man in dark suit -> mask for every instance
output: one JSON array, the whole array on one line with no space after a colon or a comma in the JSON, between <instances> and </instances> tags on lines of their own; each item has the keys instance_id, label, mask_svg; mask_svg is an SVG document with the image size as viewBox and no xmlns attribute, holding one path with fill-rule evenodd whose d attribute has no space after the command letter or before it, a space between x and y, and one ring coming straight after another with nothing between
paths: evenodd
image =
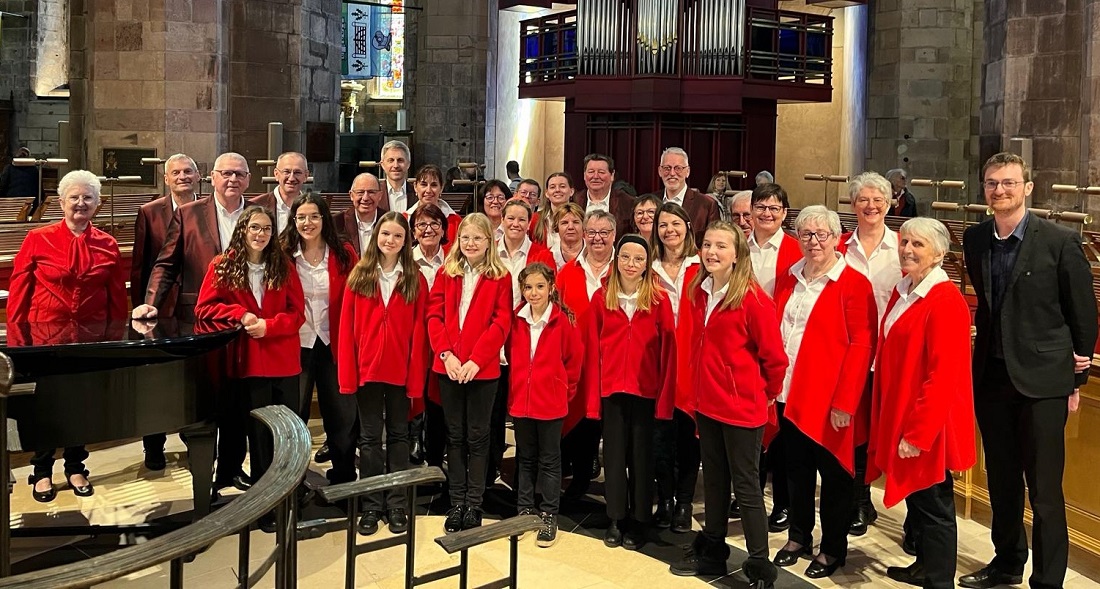
<instances>
[{"instance_id":1,"label":"man in dark suit","mask_svg":"<svg viewBox=\"0 0 1100 589\"><path fill-rule=\"evenodd\" d=\"M893 191L892 198L896 203L891 206L887 214L891 216L899 216L912 218L918 215L916 198L908 189L906 185L907 179L905 170L899 169L892 169L887 172L885 176L887 180L891 183Z\"/></svg>"},{"instance_id":2,"label":"man in dark suit","mask_svg":"<svg viewBox=\"0 0 1100 589\"><path fill-rule=\"evenodd\" d=\"M715 200L693 188L689 188L686 183L691 171L688 156L682 148L671 147L664 150L661 156L658 172L665 188L661 197L664 202L674 202L684 208L690 218L696 245L701 245L706 229L711 222L720 219L720 211Z\"/></svg>"},{"instance_id":3,"label":"man in dark suit","mask_svg":"<svg viewBox=\"0 0 1100 589\"><path fill-rule=\"evenodd\" d=\"M309 175L307 159L299 152L285 152L278 157L275 165L274 174L277 184L273 191L248 199L247 204L262 206L276 214L276 239L288 225L290 209L296 199L300 196L302 187Z\"/></svg>"},{"instance_id":4,"label":"man in dark suit","mask_svg":"<svg viewBox=\"0 0 1100 589\"><path fill-rule=\"evenodd\" d=\"M622 191L613 189L615 178L615 164L612 158L603 154L593 153L584 158L584 182L587 189L575 192L573 199L586 213L595 209L601 209L609 212L616 218L616 235L622 236L634 232L633 223L633 212L634 198Z\"/></svg>"},{"instance_id":5,"label":"man in dark suit","mask_svg":"<svg viewBox=\"0 0 1100 589\"><path fill-rule=\"evenodd\" d=\"M140 206L135 224L135 235L131 258L130 293L132 307L138 307L144 303L146 290L153 267L165 241L166 235L174 213L179 207L195 200L195 188L200 179L194 160L185 154L174 154L165 161L164 183L170 194ZM166 465L164 450L166 435L162 433L146 435L143 439L146 467L151 470L163 470ZM178 290L174 284L162 305L166 310L165 315L172 315Z\"/></svg>"},{"instance_id":6,"label":"man in dark suit","mask_svg":"<svg viewBox=\"0 0 1100 589\"><path fill-rule=\"evenodd\" d=\"M368 243L379 215L380 203L384 198L384 192L377 177L368 173L360 173L353 181L349 194L353 206L334 216L337 231L346 237L361 257L364 249Z\"/></svg>"},{"instance_id":7,"label":"man in dark suit","mask_svg":"<svg viewBox=\"0 0 1100 589\"><path fill-rule=\"evenodd\" d=\"M1024 202L1033 190L1028 164L1016 154L1000 153L990 158L982 168L983 190L994 217L966 230L963 243L968 274L978 296L973 363L976 417L982 436L992 512L991 535L996 555L989 565L958 580L962 587L981 588L1020 583L1029 548L1023 524L1024 484L1026 479L1033 515L1034 561L1030 584L1032 589L1062 588L1068 560L1068 533L1062 482L1065 458L1064 429L1069 411L1076 411L1079 398L1078 388L1087 382L1091 358L1097 337L1097 310L1091 287L1090 268L1075 232L1029 213Z\"/></svg>"},{"instance_id":8,"label":"man in dark suit","mask_svg":"<svg viewBox=\"0 0 1100 589\"><path fill-rule=\"evenodd\" d=\"M385 183L383 196L379 201L378 207L384 212L393 211L404 213L418 201L415 192L409 189L408 175L411 164L411 153L408 146L404 142L397 140L391 140L382 147L380 157L381 168L384 173Z\"/></svg>"}]
</instances>

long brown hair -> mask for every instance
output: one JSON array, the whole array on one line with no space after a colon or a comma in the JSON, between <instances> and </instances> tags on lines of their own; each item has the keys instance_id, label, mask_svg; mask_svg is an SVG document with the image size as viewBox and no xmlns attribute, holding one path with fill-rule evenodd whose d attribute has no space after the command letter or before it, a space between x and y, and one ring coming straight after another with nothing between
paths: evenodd
<instances>
[{"instance_id":1,"label":"long brown hair","mask_svg":"<svg viewBox=\"0 0 1100 589\"><path fill-rule=\"evenodd\" d=\"M757 282L753 271L748 243L742 231L726 221L716 220L708 226L707 231L724 231L732 235L736 257L728 285L726 294L719 306L720 310L725 310L739 307L748 293L753 290ZM694 292L710 274L701 263L699 271L691 284L689 292Z\"/></svg>"},{"instance_id":2,"label":"long brown hair","mask_svg":"<svg viewBox=\"0 0 1100 589\"><path fill-rule=\"evenodd\" d=\"M565 305L555 284L554 270L542 262L534 262L524 268L519 272L517 280L520 287L521 293L527 278L533 275L540 275L547 280L550 289L549 302L557 305L566 316L571 324L575 324L575 317L571 309Z\"/></svg>"},{"instance_id":3,"label":"long brown hair","mask_svg":"<svg viewBox=\"0 0 1100 589\"><path fill-rule=\"evenodd\" d=\"M684 240L681 246L681 251L677 253L685 258L695 255L698 250L695 241L692 223L688 214L683 207L673 202L665 202L660 205L654 217L651 238L651 247L657 260L663 261L666 255L673 253L667 251L665 246L658 234L658 227L660 215L666 213L680 218L685 224L685 233Z\"/></svg>"},{"instance_id":4,"label":"long brown hair","mask_svg":"<svg viewBox=\"0 0 1100 589\"><path fill-rule=\"evenodd\" d=\"M534 228L532 234L533 239L542 243L546 243L549 229L556 232L556 224L552 210L552 205L550 202L545 190L543 190L540 201L538 210L539 218L538 222ZM573 181L571 177L567 172L559 171L549 175L546 180L546 186L548 187L551 180L560 177L565 179L570 189L575 189ZM579 218L583 219L583 211ZM566 204L572 202L570 199Z\"/></svg>"},{"instance_id":5,"label":"long brown hair","mask_svg":"<svg viewBox=\"0 0 1100 589\"><path fill-rule=\"evenodd\" d=\"M653 252L647 247L643 247L646 253L646 261L637 293L637 309L648 312L661 294L661 290L654 281L652 269L652 262ZM623 238L619 238L611 260L607 283L605 290L605 308L612 311L619 308L618 296L622 288L621 282L622 278L618 269L618 256L621 255L620 250L625 243L635 243L635 241L624 242ZM639 234L627 234L643 241Z\"/></svg>"},{"instance_id":6,"label":"long brown hair","mask_svg":"<svg viewBox=\"0 0 1100 589\"><path fill-rule=\"evenodd\" d=\"M239 290L249 290L247 246L245 242L248 226L255 215L264 214L274 226L276 217L270 210L260 206L248 206L240 215L231 235L229 245L215 267L215 286ZM264 266L264 285L270 289L277 289L286 284L289 272L289 265L287 256L273 235L261 253L261 261Z\"/></svg>"},{"instance_id":7,"label":"long brown hair","mask_svg":"<svg viewBox=\"0 0 1100 589\"><path fill-rule=\"evenodd\" d=\"M330 255L335 256L341 274L347 274L353 266L352 254L343 246L346 241L337 231L328 206L324 198L316 195L311 191L307 191L299 196L291 206L286 227L279 238L280 244L284 252L288 257L292 257L301 245L302 239L297 229L295 218L300 207L306 204L314 204L317 208L322 222L321 238L328 248Z\"/></svg>"},{"instance_id":8,"label":"long brown hair","mask_svg":"<svg viewBox=\"0 0 1100 589\"><path fill-rule=\"evenodd\" d=\"M384 259L378 244L381 229L385 223L396 223L406 232L401 251L398 255L398 261L403 268L395 289L407 303L412 303L418 297L420 273L412 256L412 235L408 222L402 214L390 210L380 217L375 225L368 245L362 257L354 267L347 281L347 288L358 294L370 298L380 291L379 284L380 265Z\"/></svg>"}]
</instances>

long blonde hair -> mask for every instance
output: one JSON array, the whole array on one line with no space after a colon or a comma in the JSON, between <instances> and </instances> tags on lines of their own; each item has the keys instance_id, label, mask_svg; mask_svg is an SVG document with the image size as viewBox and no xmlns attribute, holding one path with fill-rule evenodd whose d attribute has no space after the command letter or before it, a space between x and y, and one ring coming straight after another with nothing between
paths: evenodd
<instances>
[{"instance_id":1,"label":"long blonde hair","mask_svg":"<svg viewBox=\"0 0 1100 589\"><path fill-rule=\"evenodd\" d=\"M619 308L618 297L622 288L622 278L618 269L618 256L624 243L634 243L644 248L646 255L646 260L637 293L637 309L648 312L661 294L661 290L655 283L652 271L652 251L647 247L633 240L624 241L626 237L633 236L644 244L644 240L639 234L629 234L618 240L610 265L610 269L605 290L605 306L607 310L613 311Z\"/></svg>"},{"instance_id":2,"label":"long blonde hair","mask_svg":"<svg viewBox=\"0 0 1100 589\"><path fill-rule=\"evenodd\" d=\"M406 232L401 251L397 256L402 268L395 290L400 293L407 303L412 303L419 294L419 282L420 274L412 254L412 235L407 221L401 213L390 211L381 216L376 223L368 245L363 256L352 269L347 282L347 288L353 292L369 298L379 291L379 283L380 265L384 257L378 245L380 230L385 223L396 223Z\"/></svg>"},{"instance_id":3,"label":"long blonde hair","mask_svg":"<svg viewBox=\"0 0 1100 589\"><path fill-rule=\"evenodd\" d=\"M737 260L734 264L728 284L727 291L719 306L720 310L725 310L739 307L748 293L753 290L757 282L753 271L748 243L742 231L726 221L716 220L707 227L707 231L724 231L732 235ZM700 265L700 269L692 283L689 292L694 292L710 274L706 269L705 265Z\"/></svg>"},{"instance_id":4,"label":"long blonde hair","mask_svg":"<svg viewBox=\"0 0 1100 589\"><path fill-rule=\"evenodd\" d=\"M463 230L468 227L475 229L488 240L486 256L480 264L474 267L475 270L488 278L499 279L509 274L508 270L500 259L494 239L492 226L487 216L482 213L472 213L463 218L458 227L457 234L461 236ZM469 262L462 251L460 236L455 239L460 242L452 247L446 258L443 268L447 276L456 277L464 275L465 265Z\"/></svg>"}]
</instances>

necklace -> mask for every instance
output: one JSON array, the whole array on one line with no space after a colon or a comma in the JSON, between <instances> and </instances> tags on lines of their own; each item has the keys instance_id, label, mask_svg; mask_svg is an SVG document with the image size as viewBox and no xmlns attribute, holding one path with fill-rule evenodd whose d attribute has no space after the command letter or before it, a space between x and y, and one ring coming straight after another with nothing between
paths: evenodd
<instances>
[{"instance_id":1,"label":"necklace","mask_svg":"<svg viewBox=\"0 0 1100 589\"><path fill-rule=\"evenodd\" d=\"M321 262L325 254L325 247L322 247L312 252L303 250L303 256L311 266L315 266Z\"/></svg>"}]
</instances>

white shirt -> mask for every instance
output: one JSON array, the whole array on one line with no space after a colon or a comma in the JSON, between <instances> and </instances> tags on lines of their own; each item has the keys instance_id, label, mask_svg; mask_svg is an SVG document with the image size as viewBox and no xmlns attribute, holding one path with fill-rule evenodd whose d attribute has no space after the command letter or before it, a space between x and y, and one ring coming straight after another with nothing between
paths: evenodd
<instances>
[{"instance_id":1,"label":"white shirt","mask_svg":"<svg viewBox=\"0 0 1100 589\"><path fill-rule=\"evenodd\" d=\"M714 311L724 299L727 293L729 284L728 280L718 291L713 291L714 283L712 276L708 276L700 285L708 295L706 313L705 311L704 323L705 327L709 323L709 319Z\"/></svg>"},{"instance_id":2,"label":"white shirt","mask_svg":"<svg viewBox=\"0 0 1100 589\"><path fill-rule=\"evenodd\" d=\"M305 297L305 321L299 330L300 348L313 348L317 338L325 345L331 345L329 314L330 290L328 267L328 247L323 245L324 251L323 256L316 266L311 265L306 259L300 247L294 254L295 264L302 286Z\"/></svg>"},{"instance_id":3,"label":"white shirt","mask_svg":"<svg viewBox=\"0 0 1100 589\"><path fill-rule=\"evenodd\" d=\"M472 267L467 264L464 269L462 297L461 296L459 311L459 328L462 329L468 312L470 308L475 289L480 279L480 272L476 272Z\"/></svg>"},{"instance_id":4,"label":"white shirt","mask_svg":"<svg viewBox=\"0 0 1100 589\"><path fill-rule=\"evenodd\" d=\"M900 296L883 323L883 338L887 337L892 327L896 322L918 299L926 297L928 293L934 286L950 280L946 272L940 267L935 267L910 293L911 276L906 276L895 286Z\"/></svg>"},{"instance_id":5,"label":"white shirt","mask_svg":"<svg viewBox=\"0 0 1100 589\"><path fill-rule=\"evenodd\" d=\"M560 238L558 243L552 246L548 246L554 258L557 270L559 270L568 262L564 257L562 250ZM584 247L582 241L582 246L577 255L577 259L583 258L584 254Z\"/></svg>"},{"instance_id":6,"label":"white shirt","mask_svg":"<svg viewBox=\"0 0 1100 589\"><path fill-rule=\"evenodd\" d=\"M407 182L402 181L399 188L396 189L390 185L388 178L386 182L388 192L389 210L400 213L405 213L407 210Z\"/></svg>"},{"instance_id":7,"label":"white shirt","mask_svg":"<svg viewBox=\"0 0 1100 589\"><path fill-rule=\"evenodd\" d=\"M425 257L420 245L413 248L413 259L417 264L421 273L426 279L429 289L433 287L437 272L444 263L444 255L442 247L438 248L436 254L430 258Z\"/></svg>"},{"instance_id":8,"label":"white shirt","mask_svg":"<svg viewBox=\"0 0 1100 589\"><path fill-rule=\"evenodd\" d=\"M847 264L868 278L873 288L878 312L878 321L881 322L893 290L902 276L898 253L899 241L898 234L887 227L881 243L872 250L869 258L865 255L858 239L858 228L847 241L848 248L844 258Z\"/></svg>"},{"instance_id":9,"label":"white shirt","mask_svg":"<svg viewBox=\"0 0 1100 589\"><path fill-rule=\"evenodd\" d=\"M457 214L449 204L444 200L441 197L436 204L443 213L446 218ZM418 201L411 206L405 212L410 220L422 201ZM442 229L444 232L448 229L445 223Z\"/></svg>"},{"instance_id":10,"label":"white shirt","mask_svg":"<svg viewBox=\"0 0 1100 589\"><path fill-rule=\"evenodd\" d=\"M373 232L373 228L378 218L378 212L376 208L373 217L369 222L361 221L356 214L356 220L360 243L360 257L363 256L369 244Z\"/></svg>"},{"instance_id":11,"label":"white shirt","mask_svg":"<svg viewBox=\"0 0 1100 589\"><path fill-rule=\"evenodd\" d=\"M686 184L674 195L669 196L666 189L664 196L664 202L672 202L683 207L683 203L688 187Z\"/></svg>"},{"instance_id":12,"label":"white shirt","mask_svg":"<svg viewBox=\"0 0 1100 589\"><path fill-rule=\"evenodd\" d=\"M273 191L276 208L276 235L281 234L288 224L290 211L290 207L286 204L279 191L277 186Z\"/></svg>"},{"instance_id":13,"label":"white shirt","mask_svg":"<svg viewBox=\"0 0 1100 589\"><path fill-rule=\"evenodd\" d=\"M174 196L169 193L169 200L172 206L172 211L174 212L178 209L180 205L176 203ZM189 202L193 202L198 199L194 194Z\"/></svg>"},{"instance_id":14,"label":"white shirt","mask_svg":"<svg viewBox=\"0 0 1100 589\"><path fill-rule=\"evenodd\" d=\"M669 276L665 270L660 260L655 260L651 266L658 279L658 284L665 289L673 313L675 324L678 324L678 320L679 306L682 298L687 270L689 266L700 264L700 258L696 255L692 255L684 259L681 265L677 276Z\"/></svg>"},{"instance_id":15,"label":"white shirt","mask_svg":"<svg viewBox=\"0 0 1100 589\"><path fill-rule=\"evenodd\" d=\"M782 229L778 229L765 243L757 245L755 233L750 234L748 241L751 259L755 276L759 284L770 296L774 295L778 257L778 252L784 236Z\"/></svg>"},{"instance_id":16,"label":"white shirt","mask_svg":"<svg viewBox=\"0 0 1100 589\"><path fill-rule=\"evenodd\" d=\"M248 272L248 278L250 287L258 306L262 309L263 296L265 291L264 276L265 264L255 264L251 262L247 262Z\"/></svg>"},{"instance_id":17,"label":"white shirt","mask_svg":"<svg viewBox=\"0 0 1100 589\"><path fill-rule=\"evenodd\" d=\"M382 269L381 265L378 266L379 274L379 286L383 302L387 307L397 283L403 271L402 264L398 261L393 270L387 273Z\"/></svg>"},{"instance_id":18,"label":"white shirt","mask_svg":"<svg viewBox=\"0 0 1100 589\"><path fill-rule=\"evenodd\" d=\"M518 317L525 319L530 326L530 356L533 360L538 342L547 323L552 305L548 304L539 318L532 317L533 311L531 306L528 302L518 313Z\"/></svg>"},{"instance_id":19,"label":"white shirt","mask_svg":"<svg viewBox=\"0 0 1100 589\"><path fill-rule=\"evenodd\" d=\"M595 275L585 256L581 255L577 258L577 263L581 266L585 273L586 283L586 290L589 301L594 294L602 285L602 280L608 273L611 264L613 260L609 261L603 268L599 275Z\"/></svg>"},{"instance_id":20,"label":"white shirt","mask_svg":"<svg viewBox=\"0 0 1100 589\"><path fill-rule=\"evenodd\" d=\"M785 403L789 393L791 380L810 314L828 282L838 280L846 265L844 258L838 256L838 260L826 274L811 282L807 282L803 274L806 261L801 260L791 267L790 271L797 279L794 290L784 309L781 330L785 351L789 360L782 391L777 401Z\"/></svg>"},{"instance_id":21,"label":"white shirt","mask_svg":"<svg viewBox=\"0 0 1100 589\"><path fill-rule=\"evenodd\" d=\"M228 247L235 226L244 209L244 202L243 198L240 200L238 208L234 211L230 211L221 205L221 204L214 195L214 201L216 209L218 225L218 230L220 245L219 249L223 251Z\"/></svg>"},{"instance_id":22,"label":"white shirt","mask_svg":"<svg viewBox=\"0 0 1100 589\"><path fill-rule=\"evenodd\" d=\"M628 296L620 292L618 295L619 306L627 316L629 320L632 320L634 314L637 309L637 304L638 292L636 291Z\"/></svg>"},{"instance_id":23,"label":"white shirt","mask_svg":"<svg viewBox=\"0 0 1100 589\"><path fill-rule=\"evenodd\" d=\"M511 276L513 299L512 309L514 309L520 302L522 298L521 287L519 283L519 274L526 266L532 244L531 240L525 234L523 243L513 254L509 255L503 238L497 242L498 252L500 259L508 269Z\"/></svg>"},{"instance_id":24,"label":"white shirt","mask_svg":"<svg viewBox=\"0 0 1100 589\"><path fill-rule=\"evenodd\" d=\"M546 243L548 248L552 248L555 246L559 245L561 240L559 236L556 231L548 228L545 235L546 239Z\"/></svg>"},{"instance_id":25,"label":"white shirt","mask_svg":"<svg viewBox=\"0 0 1100 589\"><path fill-rule=\"evenodd\" d=\"M588 196L586 208L585 210L586 214L594 210L600 210L609 212L610 190L609 190L606 196L601 200L595 200L590 190Z\"/></svg>"}]
</instances>

